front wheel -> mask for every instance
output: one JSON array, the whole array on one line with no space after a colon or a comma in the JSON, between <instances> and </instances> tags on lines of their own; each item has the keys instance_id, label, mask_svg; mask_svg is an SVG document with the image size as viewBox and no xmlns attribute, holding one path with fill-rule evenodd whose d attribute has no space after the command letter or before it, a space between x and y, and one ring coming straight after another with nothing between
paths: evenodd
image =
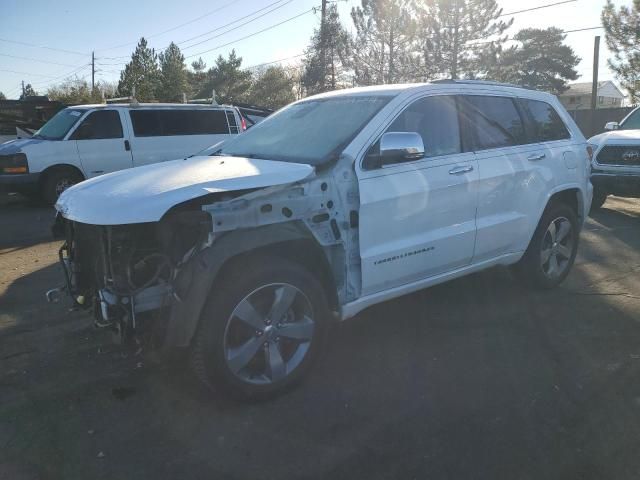
<instances>
[{"instance_id":1,"label":"front wheel","mask_svg":"<svg viewBox=\"0 0 640 480\"><path fill-rule=\"evenodd\" d=\"M548 207L543 215L535 232L529 246L522 259L512 268L517 277L525 283L536 288L549 289L557 286L567 277L574 262L577 253L579 228L576 214L573 209L564 204L556 204Z\"/></svg>"},{"instance_id":2,"label":"front wheel","mask_svg":"<svg viewBox=\"0 0 640 480\"><path fill-rule=\"evenodd\" d=\"M326 336L329 314L326 298L321 284L303 267L284 259L268 257L243 268L239 265L217 282L203 310L198 331L194 339L192 351L192 366L199 379L210 388L245 399L263 399L279 393L296 383L308 370L321 349Z\"/></svg>"},{"instance_id":3,"label":"front wheel","mask_svg":"<svg viewBox=\"0 0 640 480\"><path fill-rule=\"evenodd\" d=\"M42 184L40 195L47 204L51 205L55 204L60 194L68 188L81 181L82 181L82 176L76 171L69 168L61 168L47 173Z\"/></svg>"}]
</instances>

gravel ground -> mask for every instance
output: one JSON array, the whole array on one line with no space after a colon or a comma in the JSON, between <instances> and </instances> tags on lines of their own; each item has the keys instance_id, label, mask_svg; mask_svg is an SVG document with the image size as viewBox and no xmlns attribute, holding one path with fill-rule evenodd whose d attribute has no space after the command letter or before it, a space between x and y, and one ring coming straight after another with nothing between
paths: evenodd
<instances>
[{"instance_id":1,"label":"gravel ground","mask_svg":"<svg viewBox=\"0 0 640 480\"><path fill-rule=\"evenodd\" d=\"M612 199L586 224L576 265L564 286L551 292L533 293L518 286L505 269L494 269L373 307L333 331L329 350L306 382L289 394L264 404L234 404L203 391L186 371L182 359L159 361L152 355L138 356L124 353L109 343L108 334L93 329L87 315L68 311L68 304L47 305L43 292L62 283L56 259L59 242L51 242L49 231L53 210L26 203L21 197L0 197L0 479L278 479L282 478L381 479L640 479L640 281L640 200Z\"/></svg>"}]
</instances>

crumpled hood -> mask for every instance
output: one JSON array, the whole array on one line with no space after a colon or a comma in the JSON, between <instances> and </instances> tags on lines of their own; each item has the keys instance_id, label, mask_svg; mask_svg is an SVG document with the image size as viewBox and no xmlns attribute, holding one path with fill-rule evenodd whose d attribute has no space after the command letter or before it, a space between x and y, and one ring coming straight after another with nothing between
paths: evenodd
<instances>
[{"instance_id":1,"label":"crumpled hood","mask_svg":"<svg viewBox=\"0 0 640 480\"><path fill-rule=\"evenodd\" d=\"M640 145L640 130L636 129L631 129L627 130L616 130L603 133L593 136L587 142L600 146L605 144L610 145Z\"/></svg>"},{"instance_id":2,"label":"crumpled hood","mask_svg":"<svg viewBox=\"0 0 640 480\"><path fill-rule=\"evenodd\" d=\"M41 139L13 139L15 140L10 140L4 143L0 144L0 155L9 155L22 152L25 147L34 145L38 145L50 141Z\"/></svg>"},{"instance_id":3,"label":"crumpled hood","mask_svg":"<svg viewBox=\"0 0 640 480\"><path fill-rule=\"evenodd\" d=\"M84 181L63 192L55 206L65 218L87 224L108 225L129 224L159 221L170 208L180 203L212 193L227 192L286 184L302 180L311 175L314 170L311 165L259 159L201 156L155 164L123 170Z\"/></svg>"}]
</instances>

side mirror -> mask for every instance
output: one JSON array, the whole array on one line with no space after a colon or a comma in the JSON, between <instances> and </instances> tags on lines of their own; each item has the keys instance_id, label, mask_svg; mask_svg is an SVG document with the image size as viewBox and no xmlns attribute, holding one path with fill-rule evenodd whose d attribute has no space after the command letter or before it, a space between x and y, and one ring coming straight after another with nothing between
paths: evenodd
<instances>
[{"instance_id":1,"label":"side mirror","mask_svg":"<svg viewBox=\"0 0 640 480\"><path fill-rule=\"evenodd\" d=\"M619 123L617 122L607 122L604 127L604 128L606 131L610 131L617 130L619 127Z\"/></svg>"},{"instance_id":2,"label":"side mirror","mask_svg":"<svg viewBox=\"0 0 640 480\"><path fill-rule=\"evenodd\" d=\"M380 140L380 159L382 164L395 163L405 161L417 160L423 158L425 154L425 149L421 135L415 132L390 132L383 134Z\"/></svg>"}]
</instances>

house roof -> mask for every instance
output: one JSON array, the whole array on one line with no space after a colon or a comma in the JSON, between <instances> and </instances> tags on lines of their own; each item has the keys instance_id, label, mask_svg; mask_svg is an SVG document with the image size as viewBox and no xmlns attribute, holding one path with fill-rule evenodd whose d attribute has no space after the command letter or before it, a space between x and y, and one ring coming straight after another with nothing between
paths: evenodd
<instances>
[{"instance_id":1,"label":"house roof","mask_svg":"<svg viewBox=\"0 0 640 480\"><path fill-rule=\"evenodd\" d=\"M568 84L568 89L561 94L561 96L571 96L590 95L592 90L592 82L580 82L576 83ZM606 84L610 83L615 88L619 91L621 96L624 97L624 95L616 85L611 81L599 81L598 84L598 90L602 88Z\"/></svg>"}]
</instances>

